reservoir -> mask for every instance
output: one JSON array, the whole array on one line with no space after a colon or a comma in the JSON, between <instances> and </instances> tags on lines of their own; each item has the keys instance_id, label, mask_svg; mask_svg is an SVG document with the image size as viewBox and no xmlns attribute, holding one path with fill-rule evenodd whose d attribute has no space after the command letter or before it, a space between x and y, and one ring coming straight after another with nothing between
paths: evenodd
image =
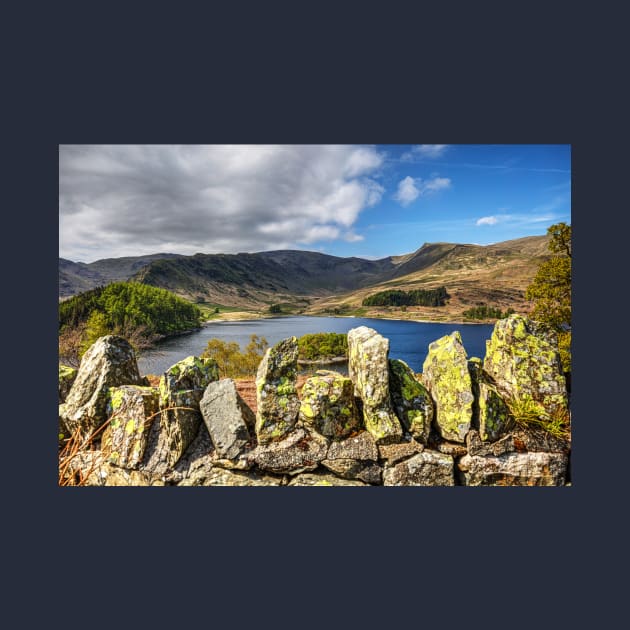
<instances>
[{"instance_id":1,"label":"reservoir","mask_svg":"<svg viewBox=\"0 0 630 630\"><path fill-rule=\"evenodd\" d=\"M235 341L244 349L253 334L263 337L272 345L285 338L292 336L300 337L305 334L323 332L347 333L350 329L360 326L370 327L390 340L389 357L403 360L416 372L421 372L430 343L456 330L460 333L469 358L475 356L483 359L485 352L485 342L491 337L494 324L462 324L432 323L351 317L321 317L293 316L250 320L215 322L205 324L201 330L163 340L153 348L140 355L138 363L141 374L161 374L172 365L190 355L199 356L204 350L209 339L216 338L226 342ZM338 364L327 367L335 370L346 371Z\"/></svg>"}]
</instances>

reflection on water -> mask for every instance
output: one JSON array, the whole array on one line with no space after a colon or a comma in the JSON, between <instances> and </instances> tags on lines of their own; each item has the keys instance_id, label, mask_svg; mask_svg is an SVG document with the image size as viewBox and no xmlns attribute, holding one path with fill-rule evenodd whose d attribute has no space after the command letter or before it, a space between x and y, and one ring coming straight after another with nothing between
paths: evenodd
<instances>
[{"instance_id":1,"label":"reflection on water","mask_svg":"<svg viewBox=\"0 0 630 630\"><path fill-rule=\"evenodd\" d=\"M402 359L416 372L420 372L430 343L455 330L459 331L469 357L475 356L483 358L485 351L485 341L490 338L493 328L491 324L444 324L362 318L334 317L315 317L299 316L228 322L216 322L207 324L199 331L164 340L156 348L141 355L138 362L141 374L160 374L178 361L190 355L200 356L210 338L218 338L226 342L235 341L244 349L253 334L266 338L270 345L293 335L299 337L305 334L321 332L347 333L351 329L363 325L373 328L390 340L390 357ZM333 364L321 368L347 372L347 364ZM313 366L308 366L309 371L317 368Z\"/></svg>"}]
</instances>

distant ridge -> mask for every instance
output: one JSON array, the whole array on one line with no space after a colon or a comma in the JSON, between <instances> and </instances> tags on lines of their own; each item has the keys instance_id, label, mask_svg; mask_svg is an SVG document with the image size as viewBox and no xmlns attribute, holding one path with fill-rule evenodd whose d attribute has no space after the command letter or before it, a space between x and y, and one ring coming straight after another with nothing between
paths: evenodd
<instances>
[{"instance_id":1,"label":"distant ridge","mask_svg":"<svg viewBox=\"0 0 630 630\"><path fill-rule=\"evenodd\" d=\"M163 253L144 256L104 259L85 264L59 258L59 299L116 281L131 280L167 289L187 299L237 307L266 308L270 303L305 299L307 304L313 301L313 308L343 303L359 306L363 297L372 291L396 288L416 288L446 285L457 301L458 292L464 291L462 305L475 301L474 292L478 293L478 302L503 290L507 302L520 298L542 260L549 254L547 250L548 236L532 236L486 246L450 243L426 243L416 251L406 255L370 260L354 257L338 257L311 251L287 250L232 254L196 254L191 256Z\"/></svg>"}]
</instances>

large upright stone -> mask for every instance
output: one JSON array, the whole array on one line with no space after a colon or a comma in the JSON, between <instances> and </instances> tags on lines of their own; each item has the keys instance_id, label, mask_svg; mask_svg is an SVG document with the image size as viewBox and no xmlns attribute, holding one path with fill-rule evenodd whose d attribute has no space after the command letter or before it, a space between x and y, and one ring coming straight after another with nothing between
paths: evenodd
<instances>
[{"instance_id":1,"label":"large upright stone","mask_svg":"<svg viewBox=\"0 0 630 630\"><path fill-rule=\"evenodd\" d=\"M131 469L136 469L142 461L149 431L151 425L158 415L159 410L158 393L155 388L140 386L128 386L110 387L108 398L108 413L111 419L103 434L101 441L101 449L106 460L118 466Z\"/></svg>"},{"instance_id":2,"label":"large upright stone","mask_svg":"<svg viewBox=\"0 0 630 630\"><path fill-rule=\"evenodd\" d=\"M219 457L229 459L236 458L251 439L248 429L246 418L253 416L252 412L240 396L232 379L225 379L208 384L200 403L200 410L211 439Z\"/></svg>"},{"instance_id":3,"label":"large upright stone","mask_svg":"<svg viewBox=\"0 0 630 630\"><path fill-rule=\"evenodd\" d=\"M397 415L406 431L421 443L426 444L428 439L431 425L434 415L434 406L428 391L415 377L412 371L404 361L396 359L389 359L390 388L393 405Z\"/></svg>"},{"instance_id":4,"label":"large upright stone","mask_svg":"<svg viewBox=\"0 0 630 630\"><path fill-rule=\"evenodd\" d=\"M482 441L494 441L500 438L511 425L511 418L509 408L502 397L483 371L481 359L474 357L469 360L469 368L476 405L474 407L475 423L479 430L479 434Z\"/></svg>"},{"instance_id":5,"label":"large upright stone","mask_svg":"<svg viewBox=\"0 0 630 630\"><path fill-rule=\"evenodd\" d=\"M297 394L297 368L298 346L296 337L292 336L279 342L267 350L258 368L256 379L257 407L256 420L256 432L259 443L266 443L283 438L292 430L297 420L300 404Z\"/></svg>"},{"instance_id":6,"label":"large upright stone","mask_svg":"<svg viewBox=\"0 0 630 630\"><path fill-rule=\"evenodd\" d=\"M486 355L484 361L484 370L493 380L499 392L509 401L531 401L539 408L541 415L566 414L568 409L568 402L565 377L563 375L556 336L540 324L518 314L514 314L497 322L491 337L486 343Z\"/></svg>"},{"instance_id":7,"label":"large upright stone","mask_svg":"<svg viewBox=\"0 0 630 630\"><path fill-rule=\"evenodd\" d=\"M306 380L303 386L301 394L300 419L304 424L310 426L319 433L333 440L343 439L361 430L362 425L354 397L354 386L350 378L332 371L320 370L316 375Z\"/></svg>"},{"instance_id":8,"label":"large upright stone","mask_svg":"<svg viewBox=\"0 0 630 630\"><path fill-rule=\"evenodd\" d=\"M128 341L119 336L107 335L98 339L84 354L77 374L64 404L60 406L60 425L71 434L78 430L82 435L87 435L102 425L108 418L107 408L108 388L123 385L142 385L143 381L139 373L134 351Z\"/></svg>"},{"instance_id":9,"label":"large upright stone","mask_svg":"<svg viewBox=\"0 0 630 630\"><path fill-rule=\"evenodd\" d=\"M349 330L348 334L349 374L355 386L356 392L362 401L365 427L372 435L377 443L383 444L399 441L402 437L402 427L392 407L390 398L388 357L389 349L389 340L383 337L374 330L364 326Z\"/></svg>"},{"instance_id":10,"label":"large upright stone","mask_svg":"<svg viewBox=\"0 0 630 630\"><path fill-rule=\"evenodd\" d=\"M455 331L451 334L443 337L430 344L428 353L423 366L423 377L435 403L435 411L436 425L440 434L444 439L456 442L463 443L467 432L470 430L473 416L473 403L474 399L466 352L459 332Z\"/></svg>"},{"instance_id":11,"label":"large upright stone","mask_svg":"<svg viewBox=\"0 0 630 630\"><path fill-rule=\"evenodd\" d=\"M213 359L190 356L169 368L161 377L159 386L161 415L159 423L154 423L149 436L149 442L147 446L144 467L150 470L163 471L175 465L184 452L196 436L202 422L199 404L206 388L212 382L218 380L218 365Z\"/></svg>"}]
</instances>

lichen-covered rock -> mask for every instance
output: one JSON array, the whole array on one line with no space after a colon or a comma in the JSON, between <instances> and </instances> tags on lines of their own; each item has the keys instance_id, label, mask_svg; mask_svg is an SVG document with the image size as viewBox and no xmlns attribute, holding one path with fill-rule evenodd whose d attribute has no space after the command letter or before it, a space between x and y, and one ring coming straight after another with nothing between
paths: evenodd
<instances>
[{"instance_id":1,"label":"lichen-covered rock","mask_svg":"<svg viewBox=\"0 0 630 630\"><path fill-rule=\"evenodd\" d=\"M375 330L362 326L350 330L348 334L349 374L355 386L356 393L362 399L365 428L373 435L377 443L385 444L399 441L402 437L402 427L392 407L390 396L388 355L389 351L389 340L381 336Z\"/></svg>"},{"instance_id":2,"label":"lichen-covered rock","mask_svg":"<svg viewBox=\"0 0 630 630\"><path fill-rule=\"evenodd\" d=\"M423 378L435 403L435 423L439 433L446 440L463 443L466 433L470 430L473 416L473 403L474 399L466 352L459 332L455 331L451 334L443 337L430 344L427 356L423 365Z\"/></svg>"},{"instance_id":3,"label":"lichen-covered rock","mask_svg":"<svg viewBox=\"0 0 630 630\"><path fill-rule=\"evenodd\" d=\"M490 376L500 393L509 401L518 401L531 400L539 407L541 415L551 415L568 412L568 402L565 377L563 375L556 336L539 323L514 313L507 318L497 321L490 339L486 343L486 353L484 361L484 371Z\"/></svg>"},{"instance_id":4,"label":"lichen-covered rock","mask_svg":"<svg viewBox=\"0 0 630 630\"><path fill-rule=\"evenodd\" d=\"M296 389L297 379L297 367L298 347L297 340L294 336L283 340L267 350L258 368L256 379L257 409L256 418L256 431L258 442L262 444L281 439L293 429L297 421L300 404Z\"/></svg>"},{"instance_id":5,"label":"lichen-covered rock","mask_svg":"<svg viewBox=\"0 0 630 630\"><path fill-rule=\"evenodd\" d=\"M390 358L389 363L391 397L394 409L405 430L421 443L426 444L428 439L430 430L434 415L434 406L429 393L423 384L418 381L413 372L404 361Z\"/></svg>"},{"instance_id":6,"label":"lichen-covered rock","mask_svg":"<svg viewBox=\"0 0 630 630\"><path fill-rule=\"evenodd\" d=\"M483 441L495 441L508 430L511 424L511 417L509 409L503 398L484 373L481 359L474 357L468 360L468 363L474 397L473 410L473 423L479 430L479 435Z\"/></svg>"},{"instance_id":7,"label":"lichen-covered rock","mask_svg":"<svg viewBox=\"0 0 630 630\"><path fill-rule=\"evenodd\" d=\"M467 454L467 448L463 444L459 444L446 441L441 441L434 446L435 450L441 453L455 457L461 456Z\"/></svg>"},{"instance_id":8,"label":"lichen-covered rock","mask_svg":"<svg viewBox=\"0 0 630 630\"><path fill-rule=\"evenodd\" d=\"M372 435L368 431L363 431L357 435L344 440L331 443L328 450L327 457L329 460L340 459L349 459L369 461L378 461L378 449L375 441Z\"/></svg>"},{"instance_id":9,"label":"lichen-covered rock","mask_svg":"<svg viewBox=\"0 0 630 630\"><path fill-rule=\"evenodd\" d=\"M567 455L560 453L526 452L528 453L509 453L498 456L490 456L486 457L466 455L458 461L459 477L462 484L472 486L564 486L567 467Z\"/></svg>"},{"instance_id":10,"label":"lichen-covered rock","mask_svg":"<svg viewBox=\"0 0 630 630\"><path fill-rule=\"evenodd\" d=\"M192 471L190 475L177 484L178 487L183 486L227 486L231 487L250 486L278 486L283 482L281 478L250 472L240 472L214 468L209 470L205 468L201 468Z\"/></svg>"},{"instance_id":11,"label":"lichen-covered rock","mask_svg":"<svg viewBox=\"0 0 630 630\"><path fill-rule=\"evenodd\" d=\"M86 436L102 425L107 419L107 396L109 388L124 385L141 385L142 381L138 368L134 351L130 344L122 337L108 335L100 338L87 350L83 357L74 382L60 411L60 424L70 433L78 432L82 435Z\"/></svg>"},{"instance_id":12,"label":"lichen-covered rock","mask_svg":"<svg viewBox=\"0 0 630 630\"><path fill-rule=\"evenodd\" d=\"M136 469L141 463L146 445L148 432L152 423L157 417L159 409L158 391L151 387L126 385L110 388L108 394L108 413L110 421L102 436L101 443L101 449L106 460L123 468Z\"/></svg>"},{"instance_id":13,"label":"lichen-covered rock","mask_svg":"<svg viewBox=\"0 0 630 630\"><path fill-rule=\"evenodd\" d=\"M190 356L169 368L161 377L159 386L161 411L160 420L152 425L143 463L144 468L157 472L165 472L168 468L172 468L195 438L202 423L202 419L199 404L206 388L212 382L218 380L218 364L212 359Z\"/></svg>"},{"instance_id":14,"label":"lichen-covered rock","mask_svg":"<svg viewBox=\"0 0 630 630\"><path fill-rule=\"evenodd\" d=\"M354 480L341 479L333 475L321 473L304 473L296 476L288 485L291 486L320 486L324 487L345 486L367 486L367 484Z\"/></svg>"},{"instance_id":15,"label":"lichen-covered rock","mask_svg":"<svg viewBox=\"0 0 630 630\"><path fill-rule=\"evenodd\" d=\"M321 435L309 429L298 427L282 440L259 445L252 451L249 457L260 469L273 473L285 473L294 474L315 469L322 460L326 458L328 447L328 441Z\"/></svg>"},{"instance_id":16,"label":"lichen-covered rock","mask_svg":"<svg viewBox=\"0 0 630 630\"><path fill-rule=\"evenodd\" d=\"M388 486L454 486L454 462L452 457L432 450L425 449L420 453L391 467L386 467L383 473L383 485Z\"/></svg>"},{"instance_id":17,"label":"lichen-covered rock","mask_svg":"<svg viewBox=\"0 0 630 630\"><path fill-rule=\"evenodd\" d=\"M424 450L424 446L414 440L397 444L383 445L378 445L379 458L386 466L390 467L401 461L408 459Z\"/></svg>"},{"instance_id":18,"label":"lichen-covered rock","mask_svg":"<svg viewBox=\"0 0 630 630\"><path fill-rule=\"evenodd\" d=\"M330 460L326 459L321 462L323 466L340 478L352 480L359 480L372 485L380 485L382 482L382 474L383 470L381 466L374 462L367 462L350 459L340 459Z\"/></svg>"},{"instance_id":19,"label":"lichen-covered rock","mask_svg":"<svg viewBox=\"0 0 630 630\"><path fill-rule=\"evenodd\" d=\"M59 375L58 386L59 402L60 404L64 402L77 376L77 370L71 367L59 364Z\"/></svg>"},{"instance_id":20,"label":"lichen-covered rock","mask_svg":"<svg viewBox=\"0 0 630 630\"><path fill-rule=\"evenodd\" d=\"M513 452L551 452L568 454L570 450L570 441L552 435L540 429L528 429L516 428L495 442L483 442L477 431L471 430L467 436L466 441L468 454L475 456L497 456Z\"/></svg>"},{"instance_id":21,"label":"lichen-covered rock","mask_svg":"<svg viewBox=\"0 0 630 630\"><path fill-rule=\"evenodd\" d=\"M363 431L358 435L339 442L331 442L326 459L322 460L322 465L341 477L348 479L358 479L370 484L381 484L382 468L377 462L378 458L378 450L374 439L369 432Z\"/></svg>"},{"instance_id":22,"label":"lichen-covered rock","mask_svg":"<svg viewBox=\"0 0 630 630\"><path fill-rule=\"evenodd\" d=\"M245 416L253 417L253 413L240 396L232 379L225 379L210 383L207 387L200 402L200 408L202 416L218 455L221 459L235 459L251 440Z\"/></svg>"},{"instance_id":23,"label":"lichen-covered rock","mask_svg":"<svg viewBox=\"0 0 630 630\"><path fill-rule=\"evenodd\" d=\"M165 486L163 481L150 473L136 470L123 469L106 461L101 450L88 450L77 453L68 463L67 473L76 475L81 484L87 486Z\"/></svg>"},{"instance_id":24,"label":"lichen-covered rock","mask_svg":"<svg viewBox=\"0 0 630 630\"><path fill-rule=\"evenodd\" d=\"M177 462L174 467L167 470L162 476L167 485L176 485L184 479L189 477L194 474L201 477L206 474L209 475L214 465L213 461L216 453L209 434L204 424L202 422L196 437Z\"/></svg>"},{"instance_id":25,"label":"lichen-covered rock","mask_svg":"<svg viewBox=\"0 0 630 630\"><path fill-rule=\"evenodd\" d=\"M306 380L302 388L299 418L303 424L311 427L316 431L330 439L337 440L343 439L361 430L362 424L354 398L354 386L351 379L336 372L324 370L319 370L316 375Z\"/></svg>"}]
</instances>

